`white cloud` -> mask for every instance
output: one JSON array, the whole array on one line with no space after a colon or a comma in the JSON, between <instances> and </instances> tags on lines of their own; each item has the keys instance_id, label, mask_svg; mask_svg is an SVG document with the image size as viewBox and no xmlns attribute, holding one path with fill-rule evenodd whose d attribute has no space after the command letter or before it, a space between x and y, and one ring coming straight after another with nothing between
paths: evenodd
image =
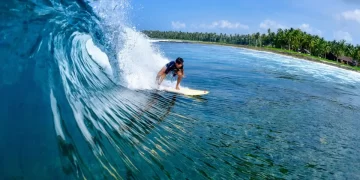
<instances>
[{"instance_id":1,"label":"white cloud","mask_svg":"<svg viewBox=\"0 0 360 180\"><path fill-rule=\"evenodd\" d=\"M287 26L283 25L271 20L266 20L260 23L260 28L265 29L271 29L276 30L280 28L283 29L287 28Z\"/></svg>"},{"instance_id":2,"label":"white cloud","mask_svg":"<svg viewBox=\"0 0 360 180\"><path fill-rule=\"evenodd\" d=\"M173 22L175 21L172 21L171 24L173 29L181 29L186 28L186 24L178 21Z\"/></svg>"},{"instance_id":3,"label":"white cloud","mask_svg":"<svg viewBox=\"0 0 360 180\"><path fill-rule=\"evenodd\" d=\"M358 21L356 22L360 23L360 9L356 9L352 11L346 11L342 13L341 12L341 17L345 19L345 20Z\"/></svg>"},{"instance_id":4,"label":"white cloud","mask_svg":"<svg viewBox=\"0 0 360 180\"><path fill-rule=\"evenodd\" d=\"M344 40L348 42L352 42L353 39L352 38L351 34L349 32L341 31L336 31L338 32L334 32L334 38L337 40Z\"/></svg>"},{"instance_id":5,"label":"white cloud","mask_svg":"<svg viewBox=\"0 0 360 180\"><path fill-rule=\"evenodd\" d=\"M310 25L308 24L303 24L299 27L301 28L299 29L306 30L310 29Z\"/></svg>"},{"instance_id":6,"label":"white cloud","mask_svg":"<svg viewBox=\"0 0 360 180\"><path fill-rule=\"evenodd\" d=\"M216 28L227 29L249 29L249 26L247 25L242 24L238 22L233 22L233 23L227 20L222 20L218 21L215 21L210 24L201 24L198 26L197 27L201 28L212 29Z\"/></svg>"},{"instance_id":7,"label":"white cloud","mask_svg":"<svg viewBox=\"0 0 360 180\"><path fill-rule=\"evenodd\" d=\"M306 23L302 24L301 24L299 28L303 31L304 31L310 34L313 34L321 36L322 35L322 31L311 27L309 24L304 24Z\"/></svg>"}]
</instances>

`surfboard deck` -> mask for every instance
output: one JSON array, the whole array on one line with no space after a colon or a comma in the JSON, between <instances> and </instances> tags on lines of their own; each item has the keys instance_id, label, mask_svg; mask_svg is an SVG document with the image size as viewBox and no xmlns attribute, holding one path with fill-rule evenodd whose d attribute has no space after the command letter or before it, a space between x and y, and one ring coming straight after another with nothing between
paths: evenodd
<instances>
[{"instance_id":1,"label":"surfboard deck","mask_svg":"<svg viewBox=\"0 0 360 180\"><path fill-rule=\"evenodd\" d=\"M180 90L176 90L174 87L170 87L162 86L158 89L163 90L168 92L175 93L184 95L193 96L198 96L205 95L209 93L209 91L205 90L199 90L188 88L180 88Z\"/></svg>"}]
</instances>

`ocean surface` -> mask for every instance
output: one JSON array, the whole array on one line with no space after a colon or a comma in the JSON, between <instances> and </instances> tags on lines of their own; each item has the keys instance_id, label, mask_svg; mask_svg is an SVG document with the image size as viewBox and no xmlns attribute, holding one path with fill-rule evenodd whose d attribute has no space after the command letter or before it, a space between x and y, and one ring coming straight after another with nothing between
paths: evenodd
<instances>
[{"instance_id":1,"label":"ocean surface","mask_svg":"<svg viewBox=\"0 0 360 180\"><path fill-rule=\"evenodd\" d=\"M0 179L301 179L360 179L360 74L326 65L274 54L231 47L173 42L159 42L148 38L137 30L131 22L131 4L127 1L85 1L49 0L17 1L0 2L0 71L0 167ZM168 62L178 57L184 58L185 77L180 87L209 90L208 96L190 97L159 91L154 83L156 73ZM163 84L175 87L175 80L169 77Z\"/></svg>"}]
</instances>

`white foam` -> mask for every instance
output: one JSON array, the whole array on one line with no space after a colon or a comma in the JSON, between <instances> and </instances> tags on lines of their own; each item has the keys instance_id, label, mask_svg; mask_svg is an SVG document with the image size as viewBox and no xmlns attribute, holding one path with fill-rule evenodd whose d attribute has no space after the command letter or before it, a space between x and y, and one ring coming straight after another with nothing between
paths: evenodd
<instances>
[{"instance_id":1,"label":"white foam","mask_svg":"<svg viewBox=\"0 0 360 180\"><path fill-rule=\"evenodd\" d=\"M131 28L126 28L126 26L121 34L123 42L123 49L119 50L118 58L119 64L121 71L120 77L122 78L123 85L131 89L152 89L156 88L155 79L158 72L169 60L162 55L160 51L153 46L152 42L154 42L147 37L141 33ZM88 52L91 57L108 75L112 75L113 71L111 66L109 62L108 56L97 47L90 38L86 43L86 48Z\"/></svg>"},{"instance_id":2,"label":"white foam","mask_svg":"<svg viewBox=\"0 0 360 180\"><path fill-rule=\"evenodd\" d=\"M167 39L149 39L150 42L186 42L182 40L177 40Z\"/></svg>"},{"instance_id":3,"label":"white foam","mask_svg":"<svg viewBox=\"0 0 360 180\"><path fill-rule=\"evenodd\" d=\"M124 42L123 49L119 51L118 58L119 64L122 74L120 74L125 86L132 89L152 89L156 88L155 80L157 72L167 63L170 61L163 56L159 50L158 50L152 45L151 40L141 33L134 30L130 28L126 28L123 34ZM91 57L108 75L112 75L113 72L107 55L103 52L93 43L92 39L89 39L86 43L86 48L88 52Z\"/></svg>"},{"instance_id":4,"label":"white foam","mask_svg":"<svg viewBox=\"0 0 360 180\"><path fill-rule=\"evenodd\" d=\"M57 106L57 101L53 94L52 88L50 91L50 95L51 107L53 114L55 128L56 134L62 138L64 140L65 140L65 136L63 130L62 131L61 120L60 116Z\"/></svg>"},{"instance_id":5,"label":"white foam","mask_svg":"<svg viewBox=\"0 0 360 180\"><path fill-rule=\"evenodd\" d=\"M122 70L122 78L125 82L125 86L132 89L151 89L156 88L155 80L158 72L169 60L162 55L152 44L150 40L143 34L133 29L129 28L124 28L124 31L122 35L124 39L124 48L120 52L118 56L121 72Z\"/></svg>"},{"instance_id":6,"label":"white foam","mask_svg":"<svg viewBox=\"0 0 360 180\"><path fill-rule=\"evenodd\" d=\"M109 50L117 52L118 67L110 67L108 58L95 46L91 42L87 42L87 49L92 52L91 56L100 66L104 67L108 70L112 69L112 72L116 73L119 67L120 68L120 74L116 74L113 76L120 77L122 85L131 89L151 89L156 88L155 80L157 73L169 60L162 55L160 51L153 46L152 42L156 42L156 40L151 40L143 34L135 30L132 26L128 18L128 14L131 9L129 1L125 0L121 0L117 1L98 1L90 2L90 4L93 8L95 13L99 16L101 20L100 22L104 38L106 43L112 43L111 47L116 49Z\"/></svg>"},{"instance_id":7,"label":"white foam","mask_svg":"<svg viewBox=\"0 0 360 180\"><path fill-rule=\"evenodd\" d=\"M164 90L166 88L170 88L168 87L175 88L176 86L177 81L176 79L172 81L168 80L163 80L163 81L159 87L158 89L160 90ZM179 86L180 89L190 89L187 87L181 86L181 83Z\"/></svg>"},{"instance_id":8,"label":"white foam","mask_svg":"<svg viewBox=\"0 0 360 180\"><path fill-rule=\"evenodd\" d=\"M92 40L93 39L89 39L86 43L86 47L87 51L91 57L105 72L106 73L110 76L111 76L113 72L111 66L109 62L108 56L103 52L96 46L94 44Z\"/></svg>"}]
</instances>

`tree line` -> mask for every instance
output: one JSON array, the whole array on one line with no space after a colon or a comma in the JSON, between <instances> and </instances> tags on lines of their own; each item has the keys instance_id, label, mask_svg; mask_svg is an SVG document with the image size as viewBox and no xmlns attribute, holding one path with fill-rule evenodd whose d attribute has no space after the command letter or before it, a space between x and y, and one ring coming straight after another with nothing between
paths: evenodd
<instances>
[{"instance_id":1,"label":"tree line","mask_svg":"<svg viewBox=\"0 0 360 180\"><path fill-rule=\"evenodd\" d=\"M259 47L264 47L264 46L289 50L306 52L313 56L325 58L331 53L337 57L344 56L352 57L354 59L360 60L360 45L355 46L343 40L337 41L327 41L323 38L316 35L309 34L299 29L289 28L291 29L278 29L277 32L272 32L269 28L267 32L262 34L258 32L256 33L243 35L237 34L223 34L196 32L167 31L142 31L151 38L170 39L188 40L199 41L213 42L242 45L247 45Z\"/></svg>"}]
</instances>

